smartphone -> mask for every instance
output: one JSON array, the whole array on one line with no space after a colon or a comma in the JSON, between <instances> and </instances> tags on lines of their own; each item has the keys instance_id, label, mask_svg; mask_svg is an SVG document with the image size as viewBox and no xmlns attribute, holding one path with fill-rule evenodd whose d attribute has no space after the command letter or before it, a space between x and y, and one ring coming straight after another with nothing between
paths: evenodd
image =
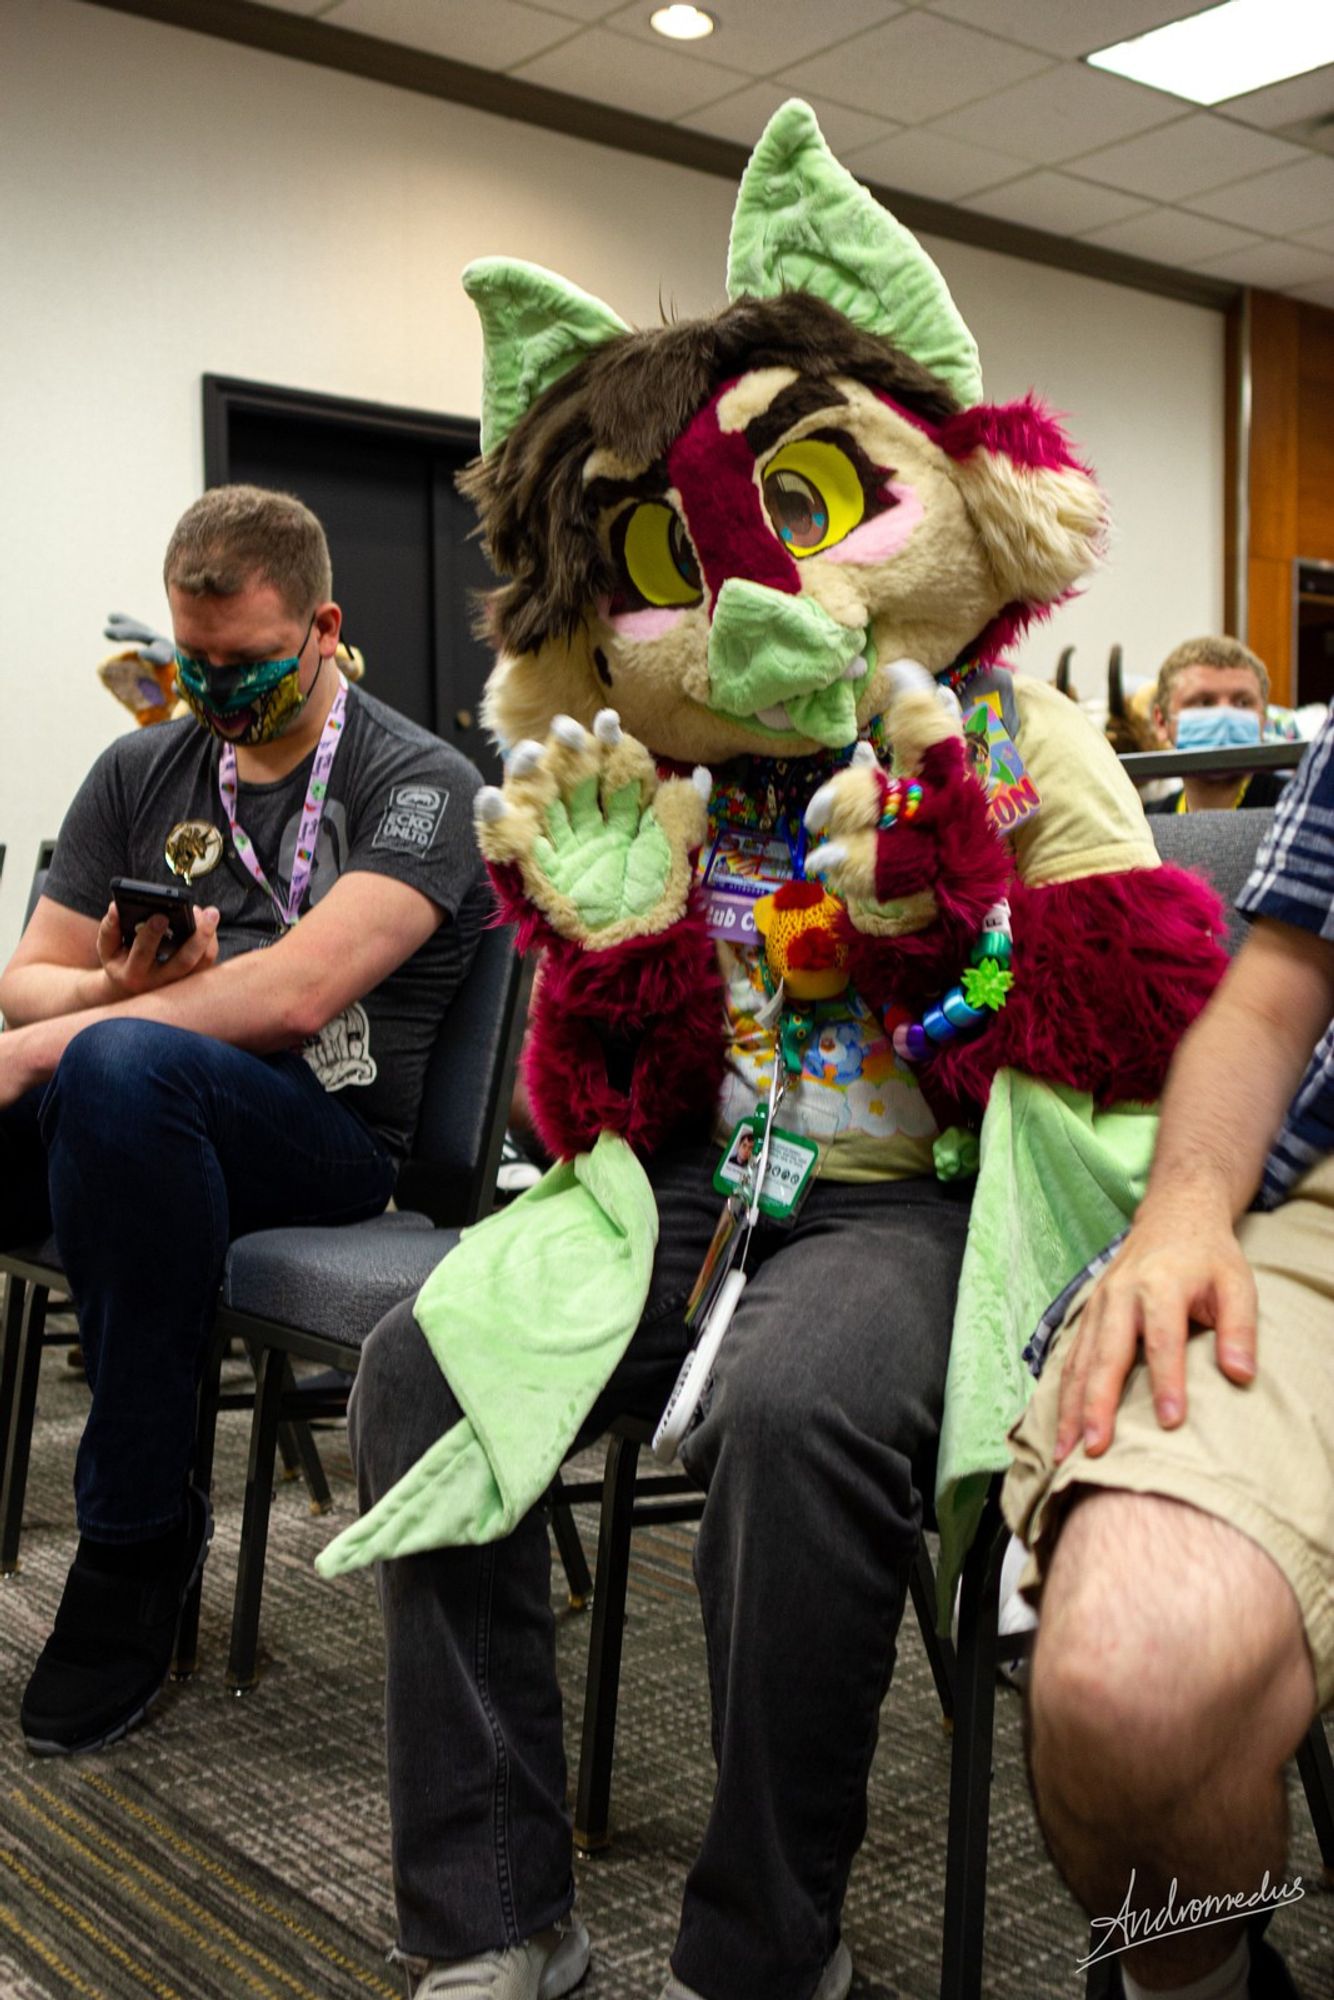
<instances>
[{"instance_id":1,"label":"smartphone","mask_svg":"<svg viewBox=\"0 0 1334 2000\"><path fill-rule=\"evenodd\" d=\"M118 916L123 944L129 946L139 926L154 916L161 915L168 919L169 929L162 937L156 956L157 963L165 963L195 930L195 906L188 889L117 877L112 879L110 886Z\"/></svg>"}]
</instances>

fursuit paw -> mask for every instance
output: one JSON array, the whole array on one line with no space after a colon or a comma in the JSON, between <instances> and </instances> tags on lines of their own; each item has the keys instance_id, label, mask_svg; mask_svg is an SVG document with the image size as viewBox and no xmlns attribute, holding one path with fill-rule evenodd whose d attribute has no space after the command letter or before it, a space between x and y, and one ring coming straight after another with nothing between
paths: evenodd
<instances>
[{"instance_id":1,"label":"fursuit paw","mask_svg":"<svg viewBox=\"0 0 1334 2000\"><path fill-rule=\"evenodd\" d=\"M807 830L821 841L806 857L807 874L820 877L845 904L854 927L874 935L899 935L923 930L938 913L934 889L938 866L935 826L943 797L957 784L962 752L962 733L957 704L945 701L932 677L913 661L901 661L890 669L890 700L885 716L900 776L884 771L869 744L858 744L850 765L815 792L805 815Z\"/></svg>"},{"instance_id":2,"label":"fursuit paw","mask_svg":"<svg viewBox=\"0 0 1334 2000\"><path fill-rule=\"evenodd\" d=\"M622 732L616 712L609 709L599 712L591 733L572 717L557 716L545 742L521 741L509 756L503 788L484 787L475 802L478 842L492 867L517 869L526 895L560 936L597 950L666 930L683 915L693 874L692 855L706 837L709 774L701 768L689 779L659 781L652 759L642 745Z\"/></svg>"}]
</instances>

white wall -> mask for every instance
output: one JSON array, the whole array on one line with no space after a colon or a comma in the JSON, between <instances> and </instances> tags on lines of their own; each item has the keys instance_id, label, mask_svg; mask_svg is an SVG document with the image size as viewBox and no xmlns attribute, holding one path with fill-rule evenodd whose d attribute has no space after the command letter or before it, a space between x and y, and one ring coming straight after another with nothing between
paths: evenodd
<instances>
[{"instance_id":1,"label":"white wall","mask_svg":"<svg viewBox=\"0 0 1334 2000\"><path fill-rule=\"evenodd\" d=\"M732 190L724 181L68 0L4 0L0 24L0 269L5 275L0 381L6 474L0 499L0 838L10 849L0 892L0 963L16 940L37 840L56 831L66 800L123 715L93 678L108 611L165 622L159 560L172 524L202 486L201 375L210 372L459 414L478 411L480 341L456 274L473 255L508 252L548 264L606 299L631 321L654 322L660 299L686 314L720 304ZM1024 663L1048 674L1062 644L1076 643L1086 692L1098 681L1110 640L1123 641L1132 678L1143 677L1177 638L1221 619L1222 325L1217 315L968 248L932 242L981 344L989 394L1001 398L1035 386L1063 411L1107 485L1120 525L1112 563L1090 592L1029 641Z\"/></svg>"}]
</instances>

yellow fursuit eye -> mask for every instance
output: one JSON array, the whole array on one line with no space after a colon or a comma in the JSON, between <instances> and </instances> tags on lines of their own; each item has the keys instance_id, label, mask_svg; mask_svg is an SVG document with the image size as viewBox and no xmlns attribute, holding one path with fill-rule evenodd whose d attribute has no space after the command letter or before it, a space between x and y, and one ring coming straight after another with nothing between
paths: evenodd
<instances>
[{"instance_id":1,"label":"yellow fursuit eye","mask_svg":"<svg viewBox=\"0 0 1334 2000\"><path fill-rule=\"evenodd\" d=\"M632 588L647 605L658 607L695 605L702 595L700 569L684 527L674 509L660 502L640 502L626 517L621 553L624 572Z\"/></svg>"},{"instance_id":2,"label":"yellow fursuit eye","mask_svg":"<svg viewBox=\"0 0 1334 2000\"><path fill-rule=\"evenodd\" d=\"M774 530L792 555L799 557L815 554L841 541L861 523L865 510L865 497L859 472L850 457L838 446L824 439L800 439L782 448L766 466L763 479L763 499Z\"/></svg>"}]
</instances>

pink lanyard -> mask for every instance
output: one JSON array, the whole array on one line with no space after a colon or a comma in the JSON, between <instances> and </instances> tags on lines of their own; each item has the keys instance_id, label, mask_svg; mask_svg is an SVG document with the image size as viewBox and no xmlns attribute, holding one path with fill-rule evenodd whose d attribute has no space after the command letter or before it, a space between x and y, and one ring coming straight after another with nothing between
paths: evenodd
<instances>
[{"instance_id":1,"label":"pink lanyard","mask_svg":"<svg viewBox=\"0 0 1334 2000\"><path fill-rule=\"evenodd\" d=\"M267 894L285 929L294 926L310 880L318 833L326 801L328 782L344 724L348 683L339 674L339 687L317 746L299 828L287 899L284 905L269 882L247 834L239 824L236 813L237 797L236 753L233 744L225 743L220 754L218 780L220 794L236 853L252 879Z\"/></svg>"}]
</instances>

